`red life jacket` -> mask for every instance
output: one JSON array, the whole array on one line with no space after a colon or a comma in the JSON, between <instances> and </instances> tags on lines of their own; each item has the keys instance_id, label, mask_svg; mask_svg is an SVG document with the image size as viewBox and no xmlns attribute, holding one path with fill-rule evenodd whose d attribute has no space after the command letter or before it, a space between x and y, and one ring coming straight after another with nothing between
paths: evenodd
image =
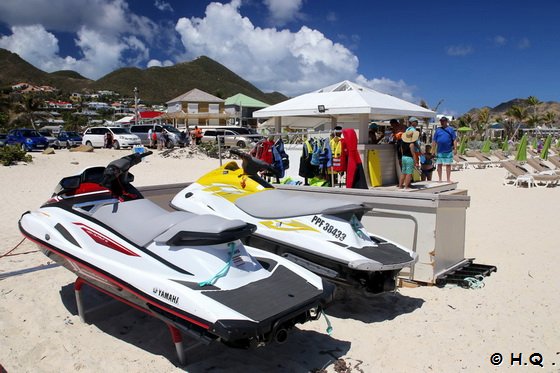
<instances>
[{"instance_id":1,"label":"red life jacket","mask_svg":"<svg viewBox=\"0 0 560 373\"><path fill-rule=\"evenodd\" d=\"M272 163L274 159L272 151L272 147L274 146L274 141L264 140L257 145L257 149L256 156L259 159L264 161L269 164L273 164Z\"/></svg>"}]
</instances>

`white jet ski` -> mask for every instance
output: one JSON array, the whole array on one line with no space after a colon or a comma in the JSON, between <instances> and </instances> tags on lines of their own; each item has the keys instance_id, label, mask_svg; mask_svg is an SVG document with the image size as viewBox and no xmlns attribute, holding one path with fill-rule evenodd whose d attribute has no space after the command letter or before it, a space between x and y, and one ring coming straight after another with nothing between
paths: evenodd
<instances>
[{"instance_id":1,"label":"white jet ski","mask_svg":"<svg viewBox=\"0 0 560 373\"><path fill-rule=\"evenodd\" d=\"M366 231L360 221L367 209L364 205L331 198L319 198L292 191L283 191L275 189L257 174L262 170L275 171L268 164L236 149L232 149L231 153L242 157L242 169L234 160L203 176L177 194L171 201L171 206L176 209L204 214L209 213L228 218L242 220L257 226L256 232L242 239L244 243L278 254L333 282L364 290L369 295L396 290L396 275L403 268L414 264L417 259L416 253L385 238Z\"/></svg>"},{"instance_id":2,"label":"white jet ski","mask_svg":"<svg viewBox=\"0 0 560 373\"><path fill-rule=\"evenodd\" d=\"M133 154L111 162L107 167L92 167L75 176L66 177L60 181L52 197L36 211L24 213L18 224L24 236L37 243L48 257L59 263L77 275L76 290L85 282L121 301L162 320L170 327L174 341L181 342L181 331L206 342L218 340L235 347L261 346L272 341L285 342L289 331L294 325L319 318L325 306L332 300L334 287L314 274L288 260L265 251L245 246L240 240L254 232L255 227L240 220L231 220L208 214L202 215L186 212L170 212L145 199L130 183L134 179L128 170L149 153ZM81 301L77 298L79 312L82 317ZM184 362L184 358L177 344L180 361Z\"/></svg>"}]
</instances>

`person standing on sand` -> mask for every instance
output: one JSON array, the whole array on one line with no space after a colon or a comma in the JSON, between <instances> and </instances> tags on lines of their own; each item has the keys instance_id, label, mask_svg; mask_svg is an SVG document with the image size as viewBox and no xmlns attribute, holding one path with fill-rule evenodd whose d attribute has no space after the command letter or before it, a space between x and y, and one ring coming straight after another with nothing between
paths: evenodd
<instances>
[{"instance_id":1,"label":"person standing on sand","mask_svg":"<svg viewBox=\"0 0 560 373\"><path fill-rule=\"evenodd\" d=\"M418 163L418 158L415 152L415 147L414 142L418 140L419 132L413 129L409 129L403 133L401 137L401 141L400 145L402 154L402 169L401 174L399 180L398 189L409 189L412 179L412 175L415 167Z\"/></svg>"},{"instance_id":2,"label":"person standing on sand","mask_svg":"<svg viewBox=\"0 0 560 373\"><path fill-rule=\"evenodd\" d=\"M437 165L438 181L442 182L442 170L444 164L446 167L446 181L451 183L451 165L453 162L453 157L457 150L457 137L454 129L448 126L448 118L444 116L440 120L441 127L437 128L433 137L432 148L437 146L436 165Z\"/></svg>"},{"instance_id":3,"label":"person standing on sand","mask_svg":"<svg viewBox=\"0 0 560 373\"><path fill-rule=\"evenodd\" d=\"M194 140L196 145L199 145L203 136L202 130L196 125L193 131L193 140Z\"/></svg>"},{"instance_id":4,"label":"person standing on sand","mask_svg":"<svg viewBox=\"0 0 560 373\"><path fill-rule=\"evenodd\" d=\"M153 129L151 134L150 141L151 147L155 148L153 149L157 148L158 138L157 132Z\"/></svg>"},{"instance_id":5,"label":"person standing on sand","mask_svg":"<svg viewBox=\"0 0 560 373\"><path fill-rule=\"evenodd\" d=\"M153 145L152 135L153 131L152 128L149 128L148 133L149 147L152 147Z\"/></svg>"},{"instance_id":6,"label":"person standing on sand","mask_svg":"<svg viewBox=\"0 0 560 373\"><path fill-rule=\"evenodd\" d=\"M434 155L432 153L432 149L431 145L425 145L425 149L424 153L420 156L421 174L421 181L432 181L432 173L435 168L433 164Z\"/></svg>"},{"instance_id":7,"label":"person standing on sand","mask_svg":"<svg viewBox=\"0 0 560 373\"><path fill-rule=\"evenodd\" d=\"M112 148L113 146L113 135L111 131L107 131L105 134L105 148Z\"/></svg>"},{"instance_id":8,"label":"person standing on sand","mask_svg":"<svg viewBox=\"0 0 560 373\"><path fill-rule=\"evenodd\" d=\"M391 130L391 134L389 139L389 143L395 144L397 155L398 167L401 168L402 166L401 138L406 129L406 126L395 119L391 119L390 122Z\"/></svg>"}]
</instances>

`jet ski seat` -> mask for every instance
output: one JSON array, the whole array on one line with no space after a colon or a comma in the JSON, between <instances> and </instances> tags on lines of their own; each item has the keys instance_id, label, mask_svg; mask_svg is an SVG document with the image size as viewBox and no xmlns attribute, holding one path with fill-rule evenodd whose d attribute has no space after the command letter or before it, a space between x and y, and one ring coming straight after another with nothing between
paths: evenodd
<instances>
[{"instance_id":1,"label":"jet ski seat","mask_svg":"<svg viewBox=\"0 0 560 373\"><path fill-rule=\"evenodd\" d=\"M256 227L239 220L231 220L212 215L199 215L182 211L170 212L160 207L148 199L139 199L118 203L108 204L99 208L93 213L93 217L99 221L109 226L137 245L145 247L151 242L173 245L201 245L216 244L232 241L253 233Z\"/></svg>"},{"instance_id":2,"label":"jet ski seat","mask_svg":"<svg viewBox=\"0 0 560 373\"><path fill-rule=\"evenodd\" d=\"M329 215L338 215L354 213L360 216L368 209L360 204L351 203L343 200L318 198L300 193L279 190L273 189L254 193L237 199L235 205L244 212L256 218L271 219L278 219L299 216L324 214Z\"/></svg>"}]
</instances>

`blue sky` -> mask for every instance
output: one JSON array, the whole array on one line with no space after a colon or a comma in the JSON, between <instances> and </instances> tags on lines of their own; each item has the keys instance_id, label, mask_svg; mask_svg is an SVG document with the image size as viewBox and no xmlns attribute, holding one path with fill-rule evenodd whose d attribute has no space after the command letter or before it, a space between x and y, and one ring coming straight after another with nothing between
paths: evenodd
<instances>
[{"instance_id":1,"label":"blue sky","mask_svg":"<svg viewBox=\"0 0 560 373\"><path fill-rule=\"evenodd\" d=\"M440 113L459 115L474 107L493 106L512 99L535 96L542 101L560 101L560 21L560 1L489 0L485 1L405 0L382 1L350 0L239 0L221 1L181 0L1 0L0 5L0 48L11 50L44 71L71 69L95 80L122 66L167 66L205 55L221 63L266 92L277 91L293 96L321 88L345 79L418 103L423 98L432 109L442 100L438 109Z\"/></svg>"}]
</instances>

